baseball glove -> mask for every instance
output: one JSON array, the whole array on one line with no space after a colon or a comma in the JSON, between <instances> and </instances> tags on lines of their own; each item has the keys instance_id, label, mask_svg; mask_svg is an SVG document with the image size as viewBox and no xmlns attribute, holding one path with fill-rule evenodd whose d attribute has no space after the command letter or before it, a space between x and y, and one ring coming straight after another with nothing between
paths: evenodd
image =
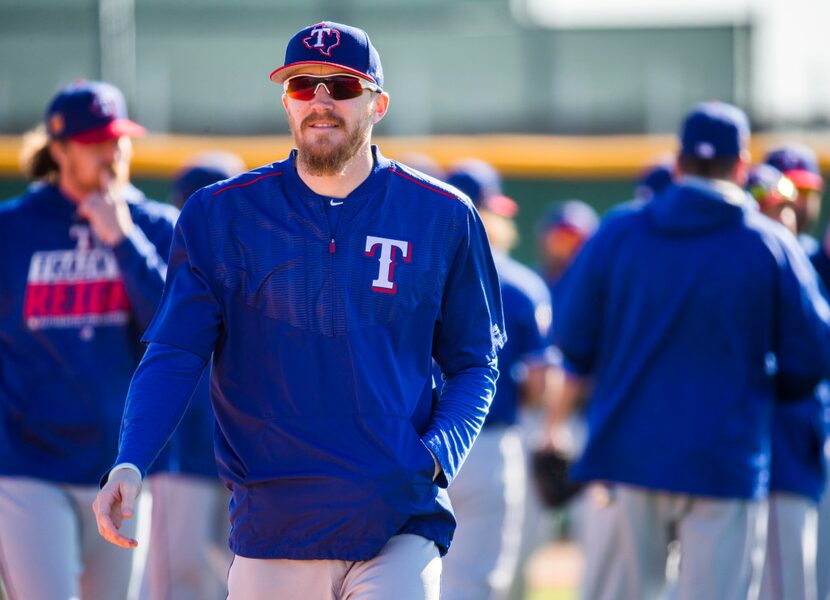
<instances>
[{"instance_id":1,"label":"baseball glove","mask_svg":"<svg viewBox=\"0 0 830 600\"><path fill-rule=\"evenodd\" d=\"M561 508L584 487L584 484L570 480L568 474L571 462L565 454L555 449L546 448L535 450L532 455L531 466L533 478L544 505L549 508Z\"/></svg>"}]
</instances>

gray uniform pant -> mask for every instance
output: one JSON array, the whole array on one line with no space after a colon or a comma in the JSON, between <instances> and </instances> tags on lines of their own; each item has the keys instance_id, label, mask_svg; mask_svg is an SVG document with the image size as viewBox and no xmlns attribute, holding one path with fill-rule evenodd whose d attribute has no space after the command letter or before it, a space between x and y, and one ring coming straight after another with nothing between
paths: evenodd
<instances>
[{"instance_id":1,"label":"gray uniform pant","mask_svg":"<svg viewBox=\"0 0 830 600\"><path fill-rule=\"evenodd\" d=\"M444 559L441 600L494 600L506 597L518 563L520 549L525 489L525 459L518 427L484 427L479 435L460 472L448 490L457 522L457 527L449 552Z\"/></svg>"},{"instance_id":2,"label":"gray uniform pant","mask_svg":"<svg viewBox=\"0 0 830 600\"><path fill-rule=\"evenodd\" d=\"M810 499L803 496L775 492L771 494L768 501L769 508L766 553L759 600L816 600L816 586L817 580L815 559L816 553L817 529L816 504Z\"/></svg>"},{"instance_id":3,"label":"gray uniform pant","mask_svg":"<svg viewBox=\"0 0 830 600\"><path fill-rule=\"evenodd\" d=\"M818 524L816 564L817 576L818 581L817 586L819 600L830 600L830 479L828 479L823 496L818 509ZM830 439L825 444L825 451L828 461L830 461Z\"/></svg>"},{"instance_id":4,"label":"gray uniform pant","mask_svg":"<svg viewBox=\"0 0 830 600\"><path fill-rule=\"evenodd\" d=\"M253 559L236 556L230 569L228 582L229 592L228 600L271 600L275 599L348 600L439 600L441 569L441 560L437 546L431 541L417 535L401 534L392 537L375 558L366 561Z\"/></svg>"},{"instance_id":5,"label":"gray uniform pant","mask_svg":"<svg viewBox=\"0 0 830 600\"><path fill-rule=\"evenodd\" d=\"M149 544L140 593L141 600L222 600L227 596L227 574L233 554L227 549L229 532L228 493L216 479L164 473L158 473L147 478L145 488L150 490L152 501Z\"/></svg>"},{"instance_id":6,"label":"gray uniform pant","mask_svg":"<svg viewBox=\"0 0 830 600\"><path fill-rule=\"evenodd\" d=\"M28 478L0 477L0 572L9 600L105 600L126 598L131 572L133 554L130 550L117 547L104 540L98 533L95 518L91 507L98 490L97 486L72 486ZM135 518L123 522L121 531L128 536L135 536Z\"/></svg>"},{"instance_id":7,"label":"gray uniform pant","mask_svg":"<svg viewBox=\"0 0 830 600\"><path fill-rule=\"evenodd\" d=\"M582 527L580 531L585 563L582 597L588 600L649 600L669 596L678 600L744 600L757 598L763 559L767 512L765 502L708 498L652 491L616 483L609 488L595 484L584 495ZM677 581L669 591L666 578L667 546L674 539L679 540L681 557Z\"/></svg>"}]
</instances>

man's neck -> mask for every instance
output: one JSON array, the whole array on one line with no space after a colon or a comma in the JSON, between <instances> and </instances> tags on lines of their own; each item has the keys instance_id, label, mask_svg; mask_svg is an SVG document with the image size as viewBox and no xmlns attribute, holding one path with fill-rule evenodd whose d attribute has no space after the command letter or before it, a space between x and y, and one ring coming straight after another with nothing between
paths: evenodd
<instances>
[{"instance_id":1,"label":"man's neck","mask_svg":"<svg viewBox=\"0 0 830 600\"><path fill-rule=\"evenodd\" d=\"M341 172L333 175L312 175L306 171L301 160L296 161L297 170L299 177L311 190L320 195L335 198L345 198L364 181L365 181L372 171L374 160L370 145L368 143L358 151L344 167Z\"/></svg>"}]
</instances>

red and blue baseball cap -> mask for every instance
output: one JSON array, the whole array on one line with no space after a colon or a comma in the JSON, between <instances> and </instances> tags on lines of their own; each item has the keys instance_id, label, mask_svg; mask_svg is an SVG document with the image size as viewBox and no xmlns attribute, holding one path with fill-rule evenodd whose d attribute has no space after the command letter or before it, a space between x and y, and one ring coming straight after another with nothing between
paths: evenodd
<instances>
[{"instance_id":1,"label":"red and blue baseball cap","mask_svg":"<svg viewBox=\"0 0 830 600\"><path fill-rule=\"evenodd\" d=\"M808 147L798 144L788 144L774 149L767 154L764 162L776 168L789 178L797 188L821 191L824 183L815 152Z\"/></svg>"},{"instance_id":2,"label":"red and blue baseball cap","mask_svg":"<svg viewBox=\"0 0 830 600\"><path fill-rule=\"evenodd\" d=\"M584 201L576 199L569 199L564 201L553 203L546 213L542 216L537 226L537 232L541 235L556 229L567 229L578 233L585 238L591 237L599 226L600 220L596 211Z\"/></svg>"},{"instance_id":3,"label":"red and blue baseball cap","mask_svg":"<svg viewBox=\"0 0 830 600\"><path fill-rule=\"evenodd\" d=\"M705 159L737 157L747 148L750 132L749 122L745 113L737 107L723 102L713 101L699 104L686 115L680 132L681 147L680 154Z\"/></svg>"},{"instance_id":4,"label":"red and blue baseball cap","mask_svg":"<svg viewBox=\"0 0 830 600\"><path fill-rule=\"evenodd\" d=\"M372 44L367 33L359 28L333 22L326 21L302 29L290 39L286 49L284 65L271 72L270 79L276 83L283 83L286 79L315 65L334 68L339 71L360 77L382 88L384 83L382 66L378 52Z\"/></svg>"},{"instance_id":5,"label":"red and blue baseball cap","mask_svg":"<svg viewBox=\"0 0 830 600\"><path fill-rule=\"evenodd\" d=\"M91 81L78 81L60 90L51 102L46 113L45 122L49 138L59 140L70 140L80 143L99 143L124 136L135 137L144 136L146 129L128 118L124 96L118 88L108 83Z\"/></svg>"},{"instance_id":6,"label":"red and blue baseball cap","mask_svg":"<svg viewBox=\"0 0 830 600\"><path fill-rule=\"evenodd\" d=\"M797 200L797 191L792 181L777 168L768 164L760 164L751 169L748 175L745 188L762 207L775 207L788 202L793 203Z\"/></svg>"}]
</instances>

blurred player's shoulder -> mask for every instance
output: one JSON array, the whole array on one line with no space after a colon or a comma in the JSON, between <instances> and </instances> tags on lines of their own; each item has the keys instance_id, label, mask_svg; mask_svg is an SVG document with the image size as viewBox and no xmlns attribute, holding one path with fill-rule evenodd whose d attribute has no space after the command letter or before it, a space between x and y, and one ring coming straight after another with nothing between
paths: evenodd
<instances>
[{"instance_id":1,"label":"blurred player's shoulder","mask_svg":"<svg viewBox=\"0 0 830 600\"><path fill-rule=\"evenodd\" d=\"M255 168L223 180L218 181L202 188L194 195L194 199L198 197L202 202L211 202L228 201L235 196L234 191L241 191L259 193L261 189L267 186L282 175L286 168L294 168L290 165L286 165L286 161L279 161L270 164Z\"/></svg>"},{"instance_id":2,"label":"blurred player's shoulder","mask_svg":"<svg viewBox=\"0 0 830 600\"><path fill-rule=\"evenodd\" d=\"M503 285L509 285L520 291L535 303L550 303L549 289L540 275L522 263L506 255L494 255L499 276Z\"/></svg>"},{"instance_id":3,"label":"blurred player's shoulder","mask_svg":"<svg viewBox=\"0 0 830 600\"><path fill-rule=\"evenodd\" d=\"M15 197L0 202L0 219L5 220L20 212L22 208L24 208L26 204L26 195L22 195Z\"/></svg>"},{"instance_id":4,"label":"blurred player's shoulder","mask_svg":"<svg viewBox=\"0 0 830 600\"><path fill-rule=\"evenodd\" d=\"M139 189L130 184L126 187L125 194L125 198L129 206L131 215L140 224L145 221L149 223L156 223L162 221L166 221L170 223L175 223L179 214L179 210L173 205L146 197Z\"/></svg>"},{"instance_id":5,"label":"blurred player's shoulder","mask_svg":"<svg viewBox=\"0 0 830 600\"><path fill-rule=\"evenodd\" d=\"M436 178L396 161L390 161L390 170L400 179L410 184L432 192L431 196L437 199L446 199L459 201L472 207L472 201L464 194L456 188Z\"/></svg>"}]
</instances>

